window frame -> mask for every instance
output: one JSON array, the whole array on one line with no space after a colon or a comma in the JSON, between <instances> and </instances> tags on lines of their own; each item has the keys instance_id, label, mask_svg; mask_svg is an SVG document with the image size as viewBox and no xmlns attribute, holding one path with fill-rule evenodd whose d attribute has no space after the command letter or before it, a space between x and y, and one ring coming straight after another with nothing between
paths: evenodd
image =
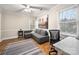
<instances>
[{"instance_id":1,"label":"window frame","mask_svg":"<svg viewBox=\"0 0 79 59\"><path fill-rule=\"evenodd\" d=\"M61 34L70 35L70 36L77 36L78 33L77 32L78 32L78 22L79 21L77 17L78 17L76 13L76 18L75 18L76 20L74 20L73 22L76 22L76 33L72 34L67 32L63 32L60 27ZM73 7L65 8L65 9L63 9L59 12L59 26L62 26L60 24L65 23L65 22L61 22L60 13L66 12L64 12L71 9L75 9L76 8L77 9L78 8L78 5L72 6ZM69 21L69 22L72 22L72 21ZM77 11L76 12L77 13ZM63 16L62 16L63 17ZM68 22L68 21L67 21Z\"/></svg>"}]
</instances>

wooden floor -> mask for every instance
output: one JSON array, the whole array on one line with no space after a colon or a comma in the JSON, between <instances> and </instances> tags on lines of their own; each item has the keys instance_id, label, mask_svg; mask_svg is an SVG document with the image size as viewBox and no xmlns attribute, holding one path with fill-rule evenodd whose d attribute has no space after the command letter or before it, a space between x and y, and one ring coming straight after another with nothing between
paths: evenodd
<instances>
[{"instance_id":1,"label":"wooden floor","mask_svg":"<svg viewBox=\"0 0 79 59\"><path fill-rule=\"evenodd\" d=\"M4 52L5 51L5 47L10 43L13 43L18 41L25 40L23 38L19 38L18 40L18 38L14 38L14 39L5 40L1 42L0 43L0 53ZM32 41L36 43L35 44L42 50L42 52L48 55L49 47L49 43L47 42L43 44L39 44L34 40Z\"/></svg>"},{"instance_id":2,"label":"wooden floor","mask_svg":"<svg viewBox=\"0 0 79 59\"><path fill-rule=\"evenodd\" d=\"M38 44L33 38L33 42L35 42L35 43L42 51L44 53L47 55L48 55L49 49L49 42L44 43L42 44Z\"/></svg>"}]
</instances>

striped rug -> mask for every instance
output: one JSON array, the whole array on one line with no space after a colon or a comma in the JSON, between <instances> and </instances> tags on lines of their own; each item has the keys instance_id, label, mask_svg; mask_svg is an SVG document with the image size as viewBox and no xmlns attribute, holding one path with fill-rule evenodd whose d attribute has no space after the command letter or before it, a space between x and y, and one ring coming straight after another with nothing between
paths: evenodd
<instances>
[{"instance_id":1,"label":"striped rug","mask_svg":"<svg viewBox=\"0 0 79 59\"><path fill-rule=\"evenodd\" d=\"M32 41L31 37L30 39L28 39L20 41L10 44L6 47L6 50L3 55L43 55L44 53L36 46L38 45L34 45L36 44Z\"/></svg>"}]
</instances>

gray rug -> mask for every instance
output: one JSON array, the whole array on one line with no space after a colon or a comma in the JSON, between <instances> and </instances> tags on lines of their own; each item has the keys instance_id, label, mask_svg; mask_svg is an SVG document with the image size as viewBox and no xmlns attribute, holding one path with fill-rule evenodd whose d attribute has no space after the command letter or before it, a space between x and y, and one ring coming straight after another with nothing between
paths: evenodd
<instances>
[{"instance_id":1,"label":"gray rug","mask_svg":"<svg viewBox=\"0 0 79 59\"><path fill-rule=\"evenodd\" d=\"M6 52L5 50L4 55L43 55L45 53L42 53L42 52L35 44L32 40L33 39L27 39L25 40L21 40L23 41L16 42L12 44L9 44L6 48Z\"/></svg>"}]
</instances>

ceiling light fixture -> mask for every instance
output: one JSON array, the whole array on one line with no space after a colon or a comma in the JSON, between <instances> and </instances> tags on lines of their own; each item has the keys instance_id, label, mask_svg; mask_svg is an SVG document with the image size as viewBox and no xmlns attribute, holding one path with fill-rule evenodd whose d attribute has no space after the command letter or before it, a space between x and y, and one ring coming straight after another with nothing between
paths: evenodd
<instances>
[{"instance_id":1,"label":"ceiling light fixture","mask_svg":"<svg viewBox=\"0 0 79 59\"><path fill-rule=\"evenodd\" d=\"M30 8L30 4L29 6L28 4L26 8Z\"/></svg>"},{"instance_id":2,"label":"ceiling light fixture","mask_svg":"<svg viewBox=\"0 0 79 59\"><path fill-rule=\"evenodd\" d=\"M31 12L31 9L26 9L28 8L24 9L25 12Z\"/></svg>"},{"instance_id":3,"label":"ceiling light fixture","mask_svg":"<svg viewBox=\"0 0 79 59\"><path fill-rule=\"evenodd\" d=\"M30 5L26 5L28 6L24 9L25 12L29 12L30 14L31 10Z\"/></svg>"}]
</instances>

